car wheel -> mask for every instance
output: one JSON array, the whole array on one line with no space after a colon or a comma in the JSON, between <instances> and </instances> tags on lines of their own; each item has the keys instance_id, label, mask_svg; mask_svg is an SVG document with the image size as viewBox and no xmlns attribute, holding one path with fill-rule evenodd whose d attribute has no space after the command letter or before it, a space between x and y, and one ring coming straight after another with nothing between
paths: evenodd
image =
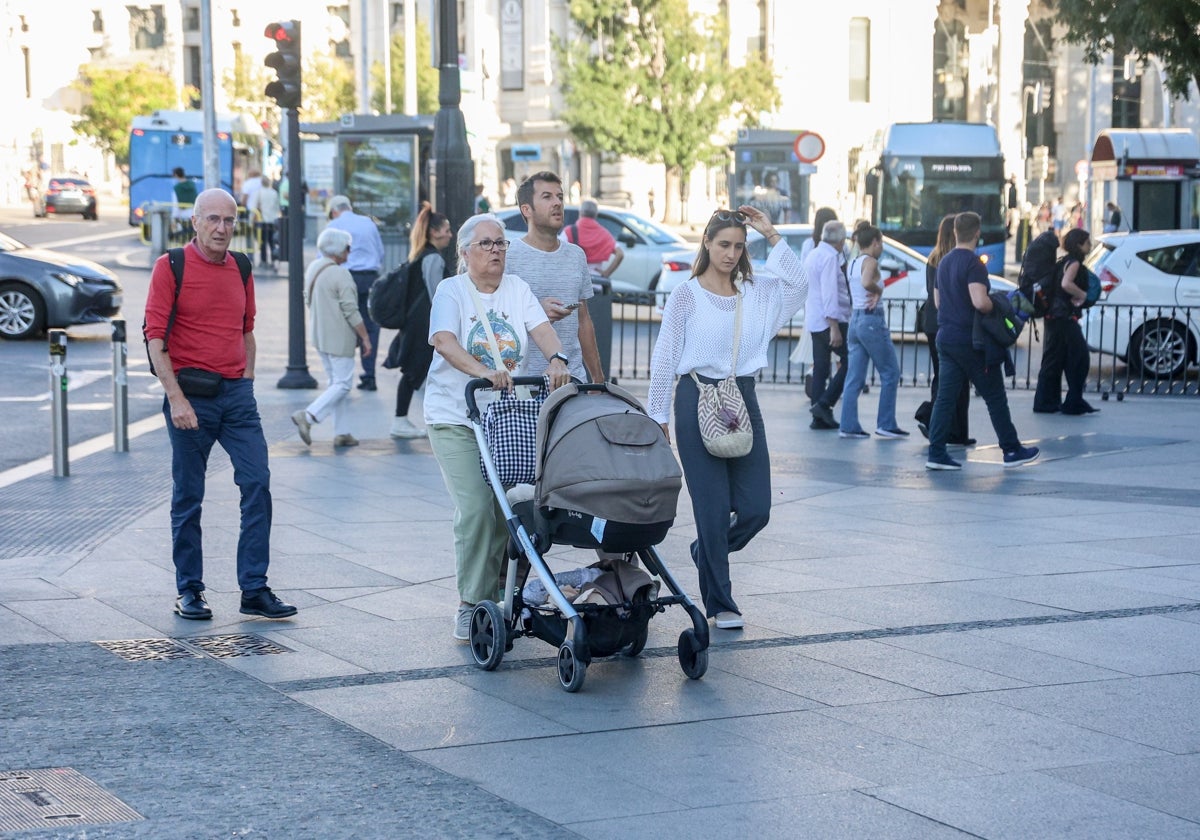
<instances>
[{"instance_id":1,"label":"car wheel","mask_svg":"<svg viewBox=\"0 0 1200 840\"><path fill-rule=\"evenodd\" d=\"M28 287L17 283L0 283L0 338L11 340L25 339L41 334L45 327L45 306L40 296Z\"/></svg>"},{"instance_id":2,"label":"car wheel","mask_svg":"<svg viewBox=\"0 0 1200 840\"><path fill-rule=\"evenodd\" d=\"M1159 319L1142 324L1131 339L1128 354L1128 362L1132 371L1140 376L1172 379L1182 377L1190 357L1188 332L1184 325L1169 319Z\"/></svg>"}]
</instances>

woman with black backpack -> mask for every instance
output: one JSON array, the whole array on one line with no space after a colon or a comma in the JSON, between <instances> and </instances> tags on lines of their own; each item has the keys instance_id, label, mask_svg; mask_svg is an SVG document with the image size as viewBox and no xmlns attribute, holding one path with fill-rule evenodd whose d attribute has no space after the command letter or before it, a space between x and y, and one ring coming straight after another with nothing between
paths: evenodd
<instances>
[{"instance_id":1,"label":"woman with black backpack","mask_svg":"<svg viewBox=\"0 0 1200 840\"><path fill-rule=\"evenodd\" d=\"M1073 227L1062 238L1062 249L1067 253L1056 266L1048 310L1044 319L1045 340L1033 406L1034 413L1060 413L1075 416L1093 414L1099 412L1082 397L1090 365L1090 352L1079 322L1080 313L1088 293L1088 273L1082 262L1091 247L1089 231ZM1062 381L1064 373L1067 381L1067 395L1062 397Z\"/></svg>"}]
</instances>

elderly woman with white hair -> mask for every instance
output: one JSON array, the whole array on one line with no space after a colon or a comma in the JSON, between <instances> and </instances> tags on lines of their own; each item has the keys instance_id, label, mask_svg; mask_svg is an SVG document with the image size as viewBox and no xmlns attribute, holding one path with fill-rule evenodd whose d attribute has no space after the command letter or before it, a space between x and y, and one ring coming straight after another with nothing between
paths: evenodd
<instances>
[{"instance_id":1,"label":"elderly woman with white hair","mask_svg":"<svg viewBox=\"0 0 1200 840\"><path fill-rule=\"evenodd\" d=\"M311 427L333 413L334 447L355 446L360 442L349 432L344 400L350 392L355 368L356 337L362 344L362 355L371 356L373 348L358 305L358 292L354 278L344 266L351 251L351 236L347 231L328 227L318 236L317 249L321 256L307 267L304 280L305 300L310 308L310 333L329 380L328 388L306 408L291 414L304 443L311 446Z\"/></svg>"},{"instance_id":2,"label":"elderly woman with white hair","mask_svg":"<svg viewBox=\"0 0 1200 840\"><path fill-rule=\"evenodd\" d=\"M489 379L494 390L510 390L513 376L521 375L531 355L530 340L550 363L545 371L554 389L569 382L568 364L559 339L526 281L505 272L507 245L503 223L491 213L473 216L465 222L458 233L458 274L439 283L432 302L429 335L435 354L426 383L424 415L430 443L455 506L454 526L457 585L460 599L454 622L453 638L467 640L473 606L481 600L499 600L501 571L508 537L504 518L496 499L480 473L480 452L468 418L464 392L471 378Z\"/></svg>"}]
</instances>

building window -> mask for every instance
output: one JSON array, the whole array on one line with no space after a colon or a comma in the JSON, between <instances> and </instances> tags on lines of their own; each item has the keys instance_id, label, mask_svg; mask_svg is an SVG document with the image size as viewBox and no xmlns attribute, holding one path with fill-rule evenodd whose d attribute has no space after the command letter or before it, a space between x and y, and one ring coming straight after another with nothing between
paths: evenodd
<instances>
[{"instance_id":1,"label":"building window","mask_svg":"<svg viewBox=\"0 0 1200 840\"><path fill-rule=\"evenodd\" d=\"M196 32L201 29L200 18L200 11L199 7L193 6L185 8L185 14L183 24L183 30L191 32Z\"/></svg>"},{"instance_id":2,"label":"building window","mask_svg":"<svg viewBox=\"0 0 1200 840\"><path fill-rule=\"evenodd\" d=\"M95 9L91 11L93 15L92 30L95 33L103 33L104 29L103 14L101 9Z\"/></svg>"},{"instance_id":3,"label":"building window","mask_svg":"<svg viewBox=\"0 0 1200 840\"><path fill-rule=\"evenodd\" d=\"M1140 128L1141 124L1142 72L1135 62L1130 62L1127 70L1124 58L1129 52L1127 39L1119 37L1115 39L1112 55L1112 120L1111 124L1113 128ZM1131 74L1132 78L1125 77L1127 71Z\"/></svg>"},{"instance_id":4,"label":"building window","mask_svg":"<svg viewBox=\"0 0 1200 840\"><path fill-rule=\"evenodd\" d=\"M965 121L967 109L966 84L969 56L965 26L961 21L938 18L935 24L934 44L933 113L935 121Z\"/></svg>"},{"instance_id":5,"label":"building window","mask_svg":"<svg viewBox=\"0 0 1200 840\"><path fill-rule=\"evenodd\" d=\"M130 17L130 40L134 49L140 50L155 49L163 47L165 43L165 18L162 5L154 5L147 8L132 6L126 7Z\"/></svg>"},{"instance_id":6,"label":"building window","mask_svg":"<svg viewBox=\"0 0 1200 840\"><path fill-rule=\"evenodd\" d=\"M760 56L765 59L768 58L770 40L768 0L758 0L757 4L759 21L758 26L758 39L757 50Z\"/></svg>"},{"instance_id":7,"label":"building window","mask_svg":"<svg viewBox=\"0 0 1200 840\"><path fill-rule=\"evenodd\" d=\"M192 86L198 90L202 88L201 65L202 65L201 52L201 46L185 46L185 62L184 73L185 83Z\"/></svg>"},{"instance_id":8,"label":"building window","mask_svg":"<svg viewBox=\"0 0 1200 840\"><path fill-rule=\"evenodd\" d=\"M850 20L849 29L849 98L851 102L870 102L870 18L857 17Z\"/></svg>"},{"instance_id":9,"label":"building window","mask_svg":"<svg viewBox=\"0 0 1200 840\"><path fill-rule=\"evenodd\" d=\"M1055 73L1054 41L1052 31L1054 20L1048 17L1036 22L1027 20L1025 27L1023 71L1023 94L1025 118L1024 127L1027 158L1035 147L1044 146L1048 149L1047 156L1051 161L1057 158L1057 135L1054 129L1055 122L1053 89Z\"/></svg>"}]
</instances>

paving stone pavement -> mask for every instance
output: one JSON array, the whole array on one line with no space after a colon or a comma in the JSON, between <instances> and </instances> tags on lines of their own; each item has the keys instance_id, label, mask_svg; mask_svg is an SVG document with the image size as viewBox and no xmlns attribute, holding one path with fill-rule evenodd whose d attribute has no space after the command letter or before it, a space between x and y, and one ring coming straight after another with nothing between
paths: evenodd
<instances>
[{"instance_id":1,"label":"paving stone pavement","mask_svg":"<svg viewBox=\"0 0 1200 840\"><path fill-rule=\"evenodd\" d=\"M0 488L0 836L103 838L689 837L1200 837L1200 426L1192 399L1131 396L1090 419L1032 415L1028 392L1009 394L1019 431L1045 453L1033 466L1004 471L981 402L973 403L972 430L981 441L958 474L927 474L920 441L848 440L808 429L802 396L783 386L760 389L772 452L772 524L734 560L732 577L748 626L741 632L714 631L709 671L701 681L686 680L675 658L676 638L689 623L679 608L654 617L643 656L594 662L578 695L559 689L549 645L520 638L496 672L480 672L450 635L455 602L450 504L427 442L387 438L394 375L388 372L376 394L354 394L355 449L332 450L330 430L318 425L311 449L296 440L288 415L312 395L267 389L259 397L271 447L274 502L271 586L301 609L292 621L240 617L233 569L238 499L226 459L213 455L205 515L206 578L215 621L190 623L174 617L166 475L169 444L161 427L136 438L128 455L98 452L73 464L70 479L31 475ZM142 820L5 832L5 773L71 767L142 816ZM686 490L661 554L690 592L696 589L686 549L693 532ZM556 569L591 562L586 552L554 548L549 557ZM901 389L900 416L910 417L923 393ZM123 649L178 658L127 662ZM869 417L874 392L860 402Z\"/></svg>"}]
</instances>

